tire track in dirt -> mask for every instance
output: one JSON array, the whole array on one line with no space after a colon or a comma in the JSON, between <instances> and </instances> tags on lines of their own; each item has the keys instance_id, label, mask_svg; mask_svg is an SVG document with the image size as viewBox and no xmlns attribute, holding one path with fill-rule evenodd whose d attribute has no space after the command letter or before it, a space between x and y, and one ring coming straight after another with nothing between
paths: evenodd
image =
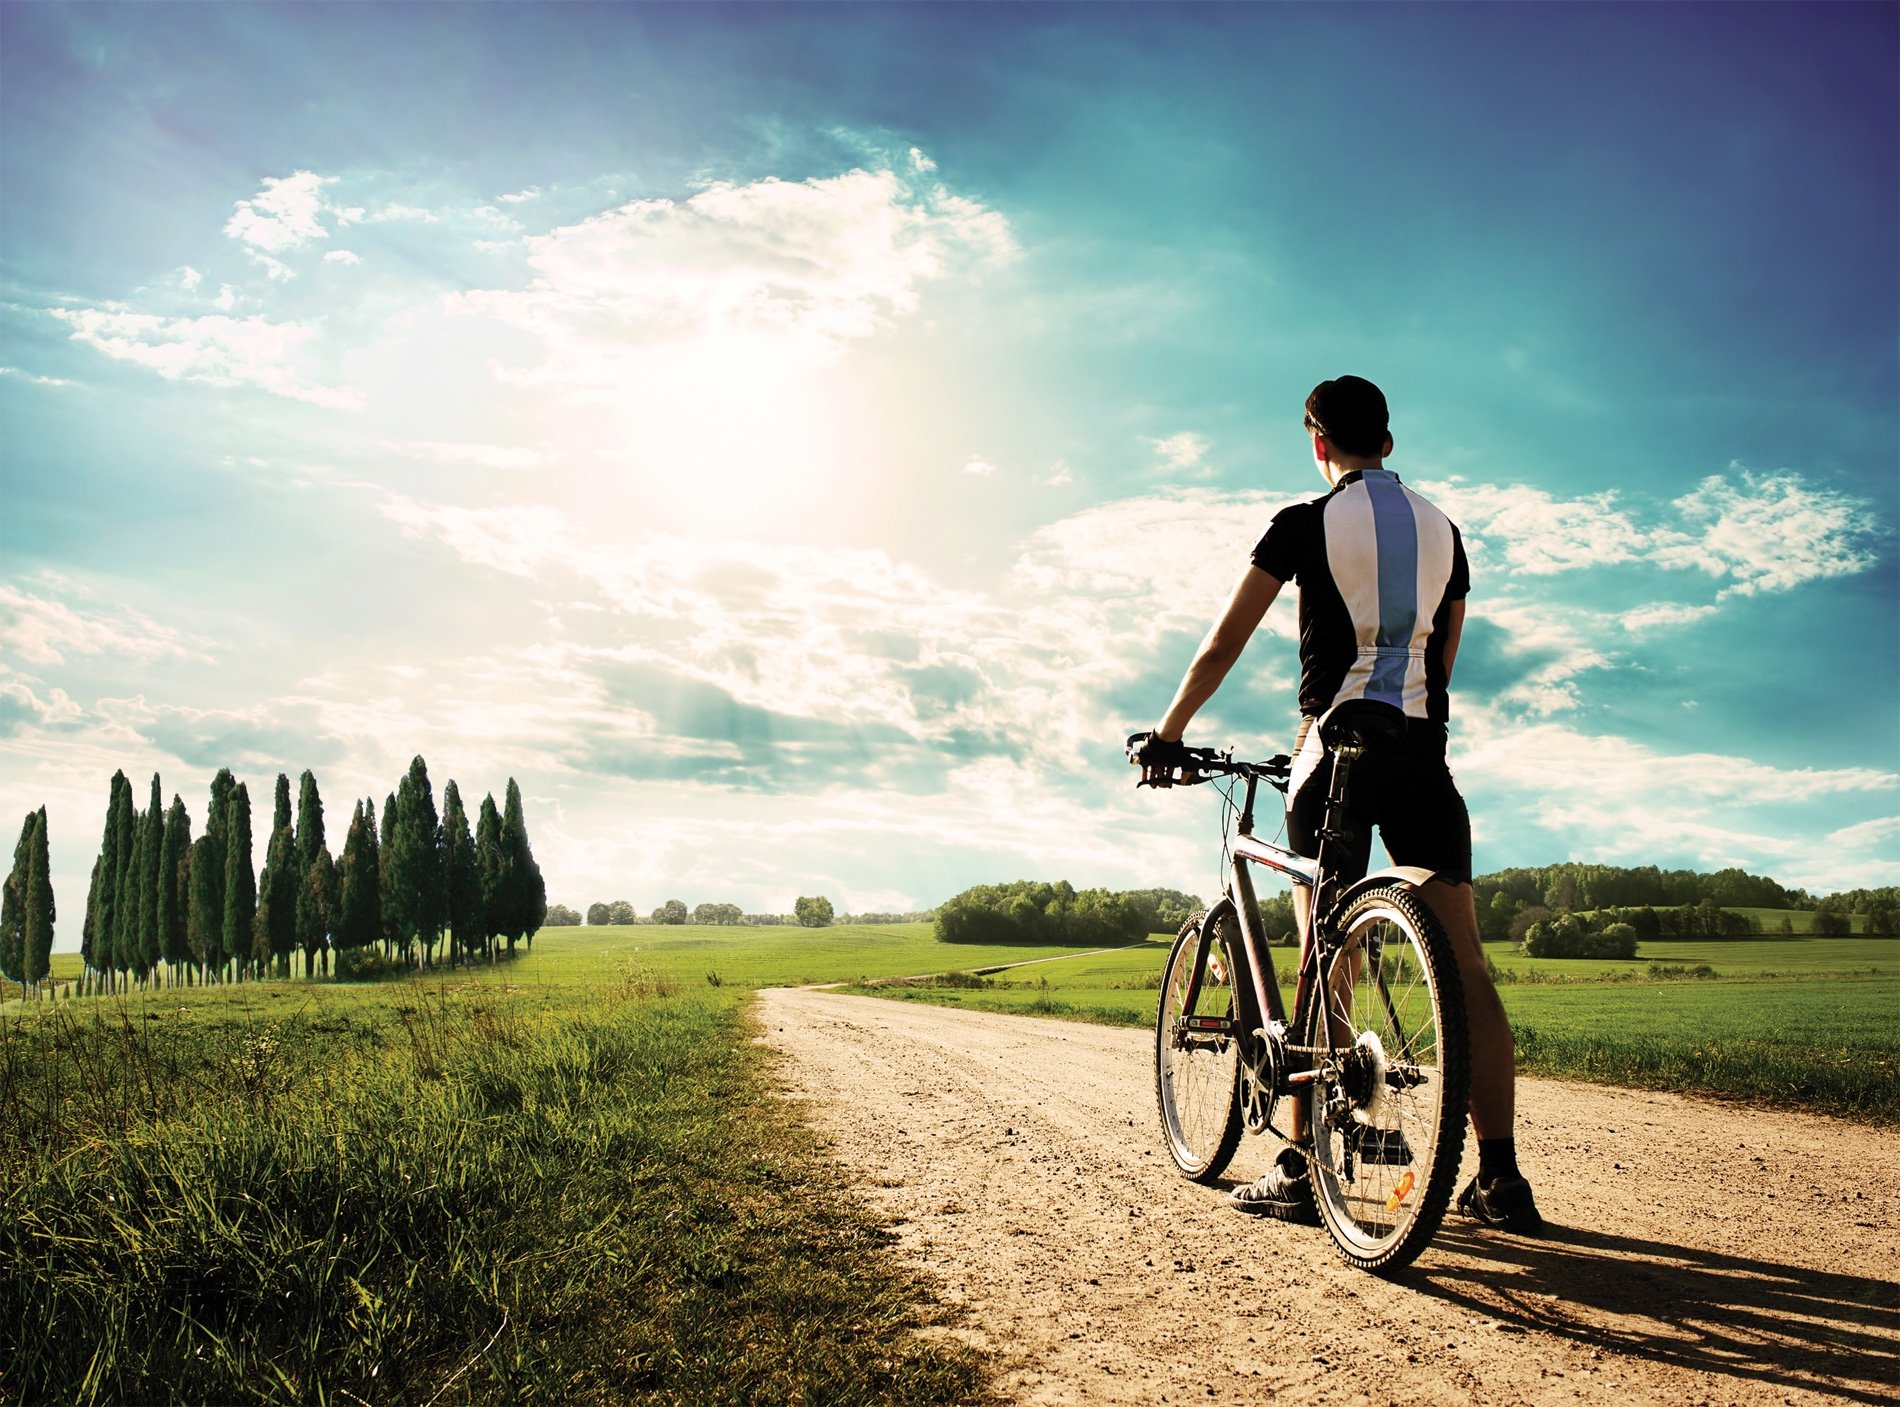
<instances>
[{"instance_id":1,"label":"tire track in dirt","mask_svg":"<svg viewBox=\"0 0 1900 1407\"><path fill-rule=\"evenodd\" d=\"M1181 1180L1163 1151L1153 1107L1151 1037L1143 1031L966 1011L810 990L760 992L761 1039L783 1054L785 1093L800 1101L846 1174L897 1231L899 1250L970 1314L964 1335L999 1357L1003 1392L1012 1402L1133 1404L1258 1400L1304 1403L1566 1403L1581 1399L1679 1403L1893 1402L1899 1365L1900 1134L1821 1117L1768 1112L1657 1093L1545 1081L1521 1081L1518 1143L1553 1233L1536 1241L1480 1230L1452 1216L1416 1266L1385 1282L1339 1263L1322 1231L1239 1217L1224 1208L1222 1192ZM1245 1140L1229 1182L1253 1178L1272 1156L1264 1139Z\"/></svg>"}]
</instances>

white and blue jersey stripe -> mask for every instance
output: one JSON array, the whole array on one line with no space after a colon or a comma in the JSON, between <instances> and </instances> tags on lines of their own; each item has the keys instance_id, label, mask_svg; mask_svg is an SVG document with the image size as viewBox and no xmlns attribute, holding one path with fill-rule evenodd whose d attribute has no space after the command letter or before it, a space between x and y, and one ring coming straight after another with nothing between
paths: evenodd
<instances>
[{"instance_id":1,"label":"white and blue jersey stripe","mask_svg":"<svg viewBox=\"0 0 1900 1407\"><path fill-rule=\"evenodd\" d=\"M1399 706L1408 716L1445 723L1449 714L1442 646L1450 603L1469 594L1469 572L1459 531L1444 514L1384 468L1348 473L1327 496L1279 512L1253 554L1254 564L1282 582L1296 581L1300 589L1301 713L1316 716L1343 699L1371 698Z\"/></svg>"}]
</instances>

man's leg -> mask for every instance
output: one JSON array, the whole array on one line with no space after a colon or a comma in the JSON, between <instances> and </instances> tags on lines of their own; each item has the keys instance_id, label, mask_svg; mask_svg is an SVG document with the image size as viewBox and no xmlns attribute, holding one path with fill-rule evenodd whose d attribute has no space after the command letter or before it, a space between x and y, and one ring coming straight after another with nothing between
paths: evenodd
<instances>
[{"instance_id":1,"label":"man's leg","mask_svg":"<svg viewBox=\"0 0 1900 1407\"><path fill-rule=\"evenodd\" d=\"M1449 936L1465 995L1471 1064L1470 1111L1478 1139L1511 1138L1514 1118L1514 1039L1507 1017L1487 968L1479 933L1472 885L1433 880L1423 887L1423 897Z\"/></svg>"},{"instance_id":2,"label":"man's leg","mask_svg":"<svg viewBox=\"0 0 1900 1407\"><path fill-rule=\"evenodd\" d=\"M1515 1083L1514 1040L1508 1020L1487 969L1478 930L1472 885L1433 880L1423 887L1424 897L1450 938L1465 994L1471 1065L1469 1107L1478 1142L1479 1173L1458 1196L1459 1210L1483 1223L1533 1235L1543 1227L1530 1187L1517 1168L1513 1130Z\"/></svg>"}]
</instances>

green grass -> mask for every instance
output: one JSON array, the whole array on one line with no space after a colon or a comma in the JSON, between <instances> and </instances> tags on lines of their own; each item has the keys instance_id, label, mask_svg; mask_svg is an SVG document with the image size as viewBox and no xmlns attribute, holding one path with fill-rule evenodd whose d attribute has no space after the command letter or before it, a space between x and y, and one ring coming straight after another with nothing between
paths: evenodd
<instances>
[{"instance_id":1,"label":"green grass","mask_svg":"<svg viewBox=\"0 0 1900 1407\"><path fill-rule=\"evenodd\" d=\"M844 1195L781 1100L737 988L709 986L692 962L610 952L616 935L567 930L526 958L478 973L367 985L264 983L32 1006L0 1024L0 1322L45 1330L18 1334L0 1371L0 1401L283 1402L941 1403L982 1398L985 1367L952 1337L915 1332L949 1317L887 1252L887 1235Z\"/></svg>"},{"instance_id":2,"label":"green grass","mask_svg":"<svg viewBox=\"0 0 1900 1407\"><path fill-rule=\"evenodd\" d=\"M1487 945L1517 1037L1519 1066L1528 1073L1709 1094L1844 1115L1900 1119L1900 941L1860 937L1661 942L1644 945L1634 961L1526 959L1504 943ZM1166 942L1158 939L1125 952L1044 963L966 982L853 986L852 990L900 1000L1136 1026L1152 1021ZM1292 951L1274 949L1284 991L1291 991ZM1713 977L1691 977L1696 967L1713 968Z\"/></svg>"}]
</instances>

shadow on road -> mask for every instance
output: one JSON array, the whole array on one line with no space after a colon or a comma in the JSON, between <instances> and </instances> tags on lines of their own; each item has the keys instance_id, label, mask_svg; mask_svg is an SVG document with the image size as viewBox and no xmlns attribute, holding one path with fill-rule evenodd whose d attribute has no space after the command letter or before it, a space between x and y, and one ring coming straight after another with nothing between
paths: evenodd
<instances>
[{"instance_id":1,"label":"shadow on road","mask_svg":"<svg viewBox=\"0 0 1900 1407\"><path fill-rule=\"evenodd\" d=\"M1892 1403L1900 1370L1900 1287L1889 1281L1817 1271L1590 1230L1552 1227L1539 1239L1496 1236L1447 1222L1434 1240L1434 1251L1457 1258L1449 1266L1434 1255L1402 1277L1420 1292L1492 1318L1615 1354L1780 1387L1817 1391L1860 1403Z\"/></svg>"}]
</instances>

